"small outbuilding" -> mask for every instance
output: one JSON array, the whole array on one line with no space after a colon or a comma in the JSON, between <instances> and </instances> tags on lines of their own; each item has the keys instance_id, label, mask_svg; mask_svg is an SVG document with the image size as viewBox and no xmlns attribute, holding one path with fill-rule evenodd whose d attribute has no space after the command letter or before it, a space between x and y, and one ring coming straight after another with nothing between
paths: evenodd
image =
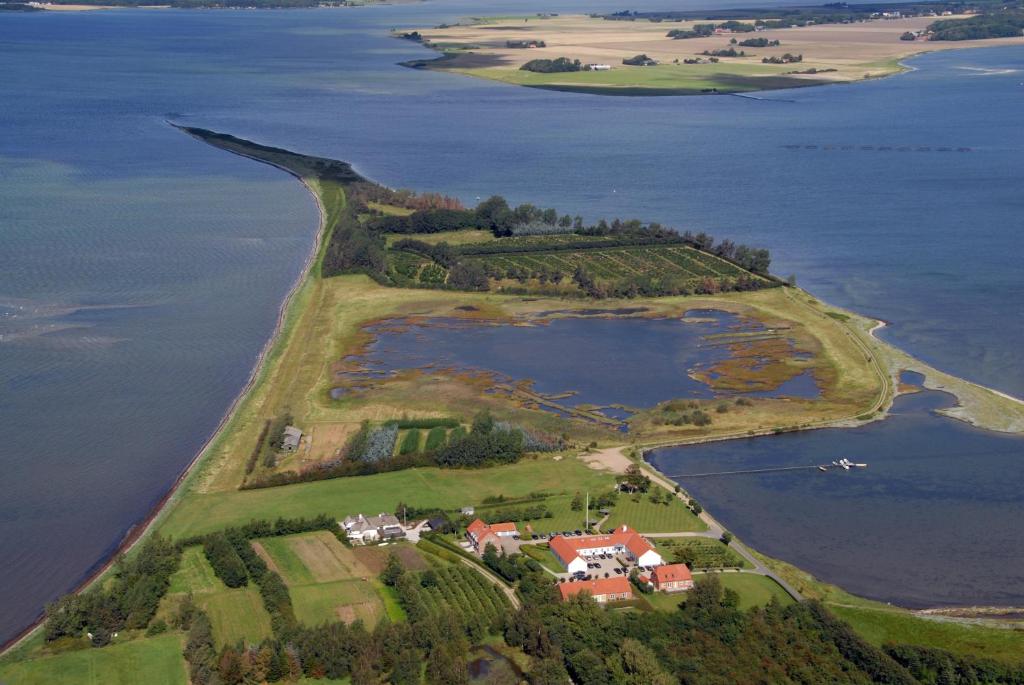
<instances>
[{"instance_id":1,"label":"small outbuilding","mask_svg":"<svg viewBox=\"0 0 1024 685\"><path fill-rule=\"evenodd\" d=\"M297 450L301 441L302 435L302 431L296 427L289 425L284 428L281 446L282 451L293 452Z\"/></svg>"}]
</instances>

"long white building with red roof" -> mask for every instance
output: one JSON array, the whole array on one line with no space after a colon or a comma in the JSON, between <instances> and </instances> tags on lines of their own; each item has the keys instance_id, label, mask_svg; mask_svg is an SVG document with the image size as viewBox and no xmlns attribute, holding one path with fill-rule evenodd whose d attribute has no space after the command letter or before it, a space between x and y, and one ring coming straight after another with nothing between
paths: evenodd
<instances>
[{"instance_id":1,"label":"long white building with red roof","mask_svg":"<svg viewBox=\"0 0 1024 685\"><path fill-rule=\"evenodd\" d=\"M552 552L569 573L587 572L587 559L602 554L622 555L639 566L658 566L664 563L662 558L651 543L636 531L625 525L615 529L612 533L577 537L554 536L548 544Z\"/></svg>"}]
</instances>

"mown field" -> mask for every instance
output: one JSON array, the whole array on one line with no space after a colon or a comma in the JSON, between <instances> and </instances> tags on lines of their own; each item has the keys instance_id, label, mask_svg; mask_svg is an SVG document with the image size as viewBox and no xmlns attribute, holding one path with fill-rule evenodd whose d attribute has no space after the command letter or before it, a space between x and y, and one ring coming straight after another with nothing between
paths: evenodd
<instances>
[{"instance_id":1,"label":"mown field","mask_svg":"<svg viewBox=\"0 0 1024 685\"><path fill-rule=\"evenodd\" d=\"M623 525L628 525L641 533L663 533L700 531L707 530L707 526L679 499L673 498L668 504L660 503L652 503L647 495L636 497L621 494L607 521L601 525L604 530Z\"/></svg>"}]
</instances>

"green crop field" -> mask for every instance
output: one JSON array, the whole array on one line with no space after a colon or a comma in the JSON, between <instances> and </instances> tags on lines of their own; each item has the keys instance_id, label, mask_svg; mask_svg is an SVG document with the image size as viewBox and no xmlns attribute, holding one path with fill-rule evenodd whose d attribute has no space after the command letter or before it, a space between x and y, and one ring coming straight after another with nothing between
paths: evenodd
<instances>
[{"instance_id":1,"label":"green crop field","mask_svg":"<svg viewBox=\"0 0 1024 685\"><path fill-rule=\"evenodd\" d=\"M240 490L212 493L192 493L173 509L161 529L161 533L177 537L206 533L258 519L292 518L326 513L340 518L362 512L392 511L402 501L414 506L450 509L479 504L487 496L521 497L536 491L561 492L569 483L573 489L608 490L612 485L611 476L588 467L577 459L552 460L548 457L482 470L461 470L430 468L417 468L394 472L253 490Z\"/></svg>"},{"instance_id":2,"label":"green crop field","mask_svg":"<svg viewBox=\"0 0 1024 685\"><path fill-rule=\"evenodd\" d=\"M165 634L154 638L138 639L100 649L88 648L11 664L0 668L0 683L12 685L134 685L140 683L151 685L185 685L187 681L184 661L182 657L182 637L178 634Z\"/></svg>"},{"instance_id":3,"label":"green crop field","mask_svg":"<svg viewBox=\"0 0 1024 685\"><path fill-rule=\"evenodd\" d=\"M637 496L636 501L633 496L620 495L607 521L602 526L603 530L623 525L628 525L641 533L663 533L701 531L707 530L707 526L685 506L683 502L674 498L667 504L651 502L646 494Z\"/></svg>"},{"instance_id":4,"label":"green crop field","mask_svg":"<svg viewBox=\"0 0 1024 685\"><path fill-rule=\"evenodd\" d=\"M677 538L656 538L652 539L659 551L666 560L672 561L677 559L677 555L681 553L685 555L692 568L748 568L750 564L719 540L715 539L699 537L681 537Z\"/></svg>"}]
</instances>

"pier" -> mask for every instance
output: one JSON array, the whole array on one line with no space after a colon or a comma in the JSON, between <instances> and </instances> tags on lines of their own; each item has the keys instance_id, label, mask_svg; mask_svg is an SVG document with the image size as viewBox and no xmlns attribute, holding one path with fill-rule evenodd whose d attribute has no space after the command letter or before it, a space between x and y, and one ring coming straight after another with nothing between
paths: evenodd
<instances>
[{"instance_id":1,"label":"pier","mask_svg":"<svg viewBox=\"0 0 1024 685\"><path fill-rule=\"evenodd\" d=\"M842 460L828 464L765 468L688 474L679 474L669 476L672 480L719 476L755 474L793 471L808 470L828 471L837 469L850 470L854 468L867 468L867 463L854 463L847 460Z\"/></svg>"}]
</instances>

